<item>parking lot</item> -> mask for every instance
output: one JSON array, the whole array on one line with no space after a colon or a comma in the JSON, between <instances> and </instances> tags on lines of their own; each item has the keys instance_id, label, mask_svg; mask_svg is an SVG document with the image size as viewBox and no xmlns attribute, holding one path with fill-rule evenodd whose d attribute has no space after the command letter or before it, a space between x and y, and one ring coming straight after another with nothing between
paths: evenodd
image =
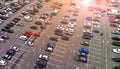
<instances>
[{"instance_id":1,"label":"parking lot","mask_svg":"<svg viewBox=\"0 0 120 69\"><path fill-rule=\"evenodd\" d=\"M111 37L116 36L110 32L114 30L116 30L116 28L109 25L108 17L106 12L102 14L104 14L104 16L98 11L91 11L91 6L95 7L98 6L97 10L101 10L98 8L103 8L103 10L105 10L110 7L104 5L107 3L103 3L100 5L95 4L95 1L93 1L88 4L86 3L88 2L80 1L80 3L75 6L75 4L70 1L58 1L58 2L53 0L49 2L44 2L40 3L39 4L37 0L33 0L33 1L27 4L18 11L14 10L14 13L9 16L0 26L1 31L6 31L5 33L0 35L0 37L7 36L10 38L0 43L1 50L0 48L0 56L2 56L8 52L12 48L10 47L14 46L18 48L14 49L19 51L15 51L14 55L10 60L4 59L2 58L4 57L0 57L0 59L4 60L9 63L5 66L0 66L0 69L36 69L36 67L42 67L46 69L75 69L79 68L88 69L111 69L115 66L120 66L117 63L112 61L112 58L118 57L120 55L118 54L112 53L113 49L118 49L119 47L110 44L115 40L111 40ZM87 58L87 62L85 62L82 58L83 61L77 61L75 56L79 57L78 54L80 48L87 49L88 49L88 53L83 52L81 52L87 55L83 55L82 53L82 57ZM92 19L90 18L96 18L94 17L99 18L100 22L96 22L96 25ZM41 66L41 62L37 63L38 59L40 60L44 60L46 64L45 65ZM58 41L53 41L49 38L54 37L58 38L56 40ZM88 42L88 46L86 45L82 45L81 42ZM11 26L10 23L16 23L13 25L14 26L9 28L8 25ZM46 45L50 43L54 45L52 45L48 46ZM41 53L45 57L40 57ZM89 33L86 37L85 33ZM62 20L65 21L65 23L62 22ZM2 16L1 18L5 16L0 15ZM74 2L78 2L77 0ZM66 22L67 20L68 22L67 24ZM35 8L38 7L40 8ZM90 36L89 38L87 37Z\"/></svg>"}]
</instances>

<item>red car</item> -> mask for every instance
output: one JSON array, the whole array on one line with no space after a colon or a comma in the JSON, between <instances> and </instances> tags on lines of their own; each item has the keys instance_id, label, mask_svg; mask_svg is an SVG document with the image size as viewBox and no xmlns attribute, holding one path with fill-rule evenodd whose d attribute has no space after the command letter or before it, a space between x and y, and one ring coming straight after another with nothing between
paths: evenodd
<instances>
[{"instance_id":1,"label":"red car","mask_svg":"<svg viewBox=\"0 0 120 69\"><path fill-rule=\"evenodd\" d=\"M110 26L115 27L117 27L117 24L115 23L110 23Z\"/></svg>"}]
</instances>

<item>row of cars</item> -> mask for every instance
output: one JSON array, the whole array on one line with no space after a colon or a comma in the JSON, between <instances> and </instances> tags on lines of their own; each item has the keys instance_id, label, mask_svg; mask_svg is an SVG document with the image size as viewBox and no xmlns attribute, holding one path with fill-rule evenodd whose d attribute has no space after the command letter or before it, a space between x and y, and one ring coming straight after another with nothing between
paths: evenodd
<instances>
[{"instance_id":1,"label":"row of cars","mask_svg":"<svg viewBox=\"0 0 120 69\"><path fill-rule=\"evenodd\" d=\"M8 60L9 60L14 56L17 51L20 51L18 50L20 49L15 46L11 46L10 49L8 49L6 53L3 55L2 54L2 58L4 59L0 60L0 66L6 66L8 62Z\"/></svg>"},{"instance_id":2,"label":"row of cars","mask_svg":"<svg viewBox=\"0 0 120 69\"><path fill-rule=\"evenodd\" d=\"M7 4L6 2L2 1L1 1L0 5L6 4L5 5L1 7L0 12L0 23L1 25L4 21L5 20L6 20L12 15L24 6L26 5L24 4L18 3L14 2L16 3L12 2Z\"/></svg>"},{"instance_id":3,"label":"row of cars","mask_svg":"<svg viewBox=\"0 0 120 69\"><path fill-rule=\"evenodd\" d=\"M86 20L89 21L83 24L84 30L82 31L83 33L82 38L84 39L91 40L93 37L93 32L96 33L100 33L100 21L99 20L101 16L101 14L100 10L95 10L94 14L93 12L94 16L88 16L87 15ZM87 63L87 56L89 52L89 48L85 47L83 48L79 48L76 55L75 59L76 61L80 61L84 63ZM89 46L90 43L87 41L81 41L80 44L84 46Z\"/></svg>"},{"instance_id":4,"label":"row of cars","mask_svg":"<svg viewBox=\"0 0 120 69\"><path fill-rule=\"evenodd\" d=\"M46 69L47 63L50 57L50 55L43 53L45 54L41 54L39 55L37 60L36 61L36 67L35 65L34 69ZM54 37L50 37L49 40L50 38L50 42L46 43L45 46L44 51L46 51L48 53L52 53L56 45L56 43L58 40L58 38ZM40 24L38 25L44 26L42 25L46 25L46 21L50 20L49 21L51 20L51 14L50 15L46 14L42 14L44 15L40 16L37 22L38 23ZM51 8L55 8L51 11L57 10L59 8L56 8L60 5L59 4L61 5L61 3L57 2L53 4L55 6ZM55 17L58 12L57 13L55 12ZM44 29L44 27L41 27L41 29ZM50 18L50 19L48 19L48 15ZM54 15L53 13L52 17L54 16ZM52 13L54 12L50 12ZM48 22L47 24L49 24ZM63 6L61 6L61 7L62 7Z\"/></svg>"},{"instance_id":5,"label":"row of cars","mask_svg":"<svg viewBox=\"0 0 120 69\"><path fill-rule=\"evenodd\" d=\"M120 40L119 36L113 36L116 35L120 35L119 26L120 21L119 23L119 16L120 18L118 10L114 9L108 9L108 13L107 13L110 24L110 26L115 28L116 29L110 32L113 34L115 34L110 38L112 39L112 43L110 43L114 46L118 46L119 48L120 45ZM115 53L120 54L120 49L118 48L115 48L111 50L113 51L111 52ZM120 58L118 57L114 57L113 56L112 61L120 63ZM114 66L113 69L119 69L120 67L120 66Z\"/></svg>"}]
</instances>

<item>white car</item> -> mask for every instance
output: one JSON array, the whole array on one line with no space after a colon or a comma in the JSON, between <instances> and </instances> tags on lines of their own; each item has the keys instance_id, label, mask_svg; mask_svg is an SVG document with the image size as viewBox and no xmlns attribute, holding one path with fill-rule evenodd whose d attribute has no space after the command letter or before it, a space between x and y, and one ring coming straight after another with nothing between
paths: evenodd
<instances>
[{"instance_id":1,"label":"white car","mask_svg":"<svg viewBox=\"0 0 120 69\"><path fill-rule=\"evenodd\" d=\"M84 23L84 26L92 26L92 24L90 23Z\"/></svg>"},{"instance_id":2,"label":"white car","mask_svg":"<svg viewBox=\"0 0 120 69\"><path fill-rule=\"evenodd\" d=\"M115 53L120 54L120 49L113 49L114 54Z\"/></svg>"},{"instance_id":3,"label":"white car","mask_svg":"<svg viewBox=\"0 0 120 69\"><path fill-rule=\"evenodd\" d=\"M92 24L95 25L100 25L100 22L94 21L92 21Z\"/></svg>"},{"instance_id":4,"label":"white car","mask_svg":"<svg viewBox=\"0 0 120 69\"><path fill-rule=\"evenodd\" d=\"M93 28L99 29L100 27L100 25L93 25Z\"/></svg>"},{"instance_id":5,"label":"white car","mask_svg":"<svg viewBox=\"0 0 120 69\"><path fill-rule=\"evenodd\" d=\"M29 15L25 15L27 16L24 16L25 21L28 21L29 22L33 20Z\"/></svg>"},{"instance_id":6,"label":"white car","mask_svg":"<svg viewBox=\"0 0 120 69\"><path fill-rule=\"evenodd\" d=\"M0 42L4 43L5 41L6 43L5 39L1 38L0 37Z\"/></svg>"},{"instance_id":7,"label":"white car","mask_svg":"<svg viewBox=\"0 0 120 69\"><path fill-rule=\"evenodd\" d=\"M78 67L75 68L78 69L82 69L84 68Z\"/></svg>"},{"instance_id":8,"label":"white car","mask_svg":"<svg viewBox=\"0 0 120 69\"><path fill-rule=\"evenodd\" d=\"M58 24L57 29L64 30L65 30L64 26L63 25L59 25Z\"/></svg>"},{"instance_id":9,"label":"white car","mask_svg":"<svg viewBox=\"0 0 120 69\"><path fill-rule=\"evenodd\" d=\"M120 31L120 27L116 29L118 30L119 31Z\"/></svg>"},{"instance_id":10,"label":"white car","mask_svg":"<svg viewBox=\"0 0 120 69\"><path fill-rule=\"evenodd\" d=\"M70 28L74 28L76 26L73 24L69 23L68 26Z\"/></svg>"},{"instance_id":11,"label":"white car","mask_svg":"<svg viewBox=\"0 0 120 69\"><path fill-rule=\"evenodd\" d=\"M25 41L29 38L27 36L23 35L18 38L24 41Z\"/></svg>"},{"instance_id":12,"label":"white car","mask_svg":"<svg viewBox=\"0 0 120 69\"><path fill-rule=\"evenodd\" d=\"M30 41L26 41L25 44L25 45L30 46L34 46L34 43Z\"/></svg>"},{"instance_id":13,"label":"white car","mask_svg":"<svg viewBox=\"0 0 120 69\"><path fill-rule=\"evenodd\" d=\"M18 49L16 46L12 46L9 48L15 51L19 51L19 47Z\"/></svg>"},{"instance_id":14,"label":"white car","mask_svg":"<svg viewBox=\"0 0 120 69\"><path fill-rule=\"evenodd\" d=\"M0 60L0 66L6 66L8 62L4 60Z\"/></svg>"},{"instance_id":15,"label":"white car","mask_svg":"<svg viewBox=\"0 0 120 69\"><path fill-rule=\"evenodd\" d=\"M48 61L49 60L49 56L42 54L40 54L38 58L44 60Z\"/></svg>"},{"instance_id":16,"label":"white car","mask_svg":"<svg viewBox=\"0 0 120 69\"><path fill-rule=\"evenodd\" d=\"M1 20L0 18L0 23L1 25L4 21L5 20Z\"/></svg>"},{"instance_id":17,"label":"white car","mask_svg":"<svg viewBox=\"0 0 120 69\"><path fill-rule=\"evenodd\" d=\"M70 28L66 28L66 32L74 32L74 29Z\"/></svg>"},{"instance_id":18,"label":"white car","mask_svg":"<svg viewBox=\"0 0 120 69\"><path fill-rule=\"evenodd\" d=\"M89 29L85 29L84 31L83 29L83 33L92 33L92 32L91 28L89 31Z\"/></svg>"}]
</instances>

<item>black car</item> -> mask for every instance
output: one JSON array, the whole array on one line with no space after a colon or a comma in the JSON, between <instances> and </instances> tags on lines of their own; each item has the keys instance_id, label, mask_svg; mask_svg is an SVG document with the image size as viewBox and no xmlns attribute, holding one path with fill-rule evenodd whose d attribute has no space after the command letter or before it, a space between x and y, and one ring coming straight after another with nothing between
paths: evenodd
<instances>
[{"instance_id":1,"label":"black car","mask_svg":"<svg viewBox=\"0 0 120 69\"><path fill-rule=\"evenodd\" d=\"M3 27L6 29L10 29L12 27L8 26Z\"/></svg>"},{"instance_id":2,"label":"black car","mask_svg":"<svg viewBox=\"0 0 120 69\"><path fill-rule=\"evenodd\" d=\"M2 27L1 31L7 32L8 30L9 29L3 28Z\"/></svg>"},{"instance_id":3,"label":"black car","mask_svg":"<svg viewBox=\"0 0 120 69\"><path fill-rule=\"evenodd\" d=\"M90 40L92 38L89 36L84 36L86 35L82 36L83 39L87 39Z\"/></svg>"},{"instance_id":4,"label":"black car","mask_svg":"<svg viewBox=\"0 0 120 69\"><path fill-rule=\"evenodd\" d=\"M5 26L13 27L15 25L12 23L10 23Z\"/></svg>"},{"instance_id":5,"label":"black car","mask_svg":"<svg viewBox=\"0 0 120 69\"><path fill-rule=\"evenodd\" d=\"M69 41L69 37L64 35L65 36L61 36L61 39L64 40Z\"/></svg>"},{"instance_id":6,"label":"black car","mask_svg":"<svg viewBox=\"0 0 120 69\"><path fill-rule=\"evenodd\" d=\"M10 29L6 31L9 33L14 33L14 31Z\"/></svg>"},{"instance_id":7,"label":"black car","mask_svg":"<svg viewBox=\"0 0 120 69\"><path fill-rule=\"evenodd\" d=\"M120 66L114 66L113 69L120 69Z\"/></svg>"},{"instance_id":8,"label":"black car","mask_svg":"<svg viewBox=\"0 0 120 69\"><path fill-rule=\"evenodd\" d=\"M86 36L93 37L93 34L91 33L84 33L83 36Z\"/></svg>"},{"instance_id":9,"label":"black car","mask_svg":"<svg viewBox=\"0 0 120 69\"><path fill-rule=\"evenodd\" d=\"M5 35L0 37L4 39L9 39L9 36Z\"/></svg>"},{"instance_id":10,"label":"black car","mask_svg":"<svg viewBox=\"0 0 120 69\"><path fill-rule=\"evenodd\" d=\"M54 34L59 36L63 36L63 33L59 32L55 32Z\"/></svg>"},{"instance_id":11,"label":"black car","mask_svg":"<svg viewBox=\"0 0 120 69\"><path fill-rule=\"evenodd\" d=\"M5 53L12 56L15 55L16 52L14 50L10 49Z\"/></svg>"},{"instance_id":12,"label":"black car","mask_svg":"<svg viewBox=\"0 0 120 69\"><path fill-rule=\"evenodd\" d=\"M58 40L58 38L56 37L50 37L50 40L55 41L57 42Z\"/></svg>"},{"instance_id":13,"label":"black car","mask_svg":"<svg viewBox=\"0 0 120 69\"><path fill-rule=\"evenodd\" d=\"M120 64L120 58L113 58L111 59L115 62L119 62Z\"/></svg>"},{"instance_id":14,"label":"black car","mask_svg":"<svg viewBox=\"0 0 120 69\"><path fill-rule=\"evenodd\" d=\"M120 41L120 38L116 36L110 38L113 40Z\"/></svg>"},{"instance_id":15,"label":"black car","mask_svg":"<svg viewBox=\"0 0 120 69\"><path fill-rule=\"evenodd\" d=\"M33 68L35 69L44 69L46 68L42 66L38 66L38 65Z\"/></svg>"},{"instance_id":16,"label":"black car","mask_svg":"<svg viewBox=\"0 0 120 69\"><path fill-rule=\"evenodd\" d=\"M116 46L120 46L120 42L116 41L112 42L111 44Z\"/></svg>"},{"instance_id":17,"label":"black car","mask_svg":"<svg viewBox=\"0 0 120 69\"><path fill-rule=\"evenodd\" d=\"M47 65L47 61L41 59L37 59L36 64L38 66L46 67Z\"/></svg>"}]
</instances>

